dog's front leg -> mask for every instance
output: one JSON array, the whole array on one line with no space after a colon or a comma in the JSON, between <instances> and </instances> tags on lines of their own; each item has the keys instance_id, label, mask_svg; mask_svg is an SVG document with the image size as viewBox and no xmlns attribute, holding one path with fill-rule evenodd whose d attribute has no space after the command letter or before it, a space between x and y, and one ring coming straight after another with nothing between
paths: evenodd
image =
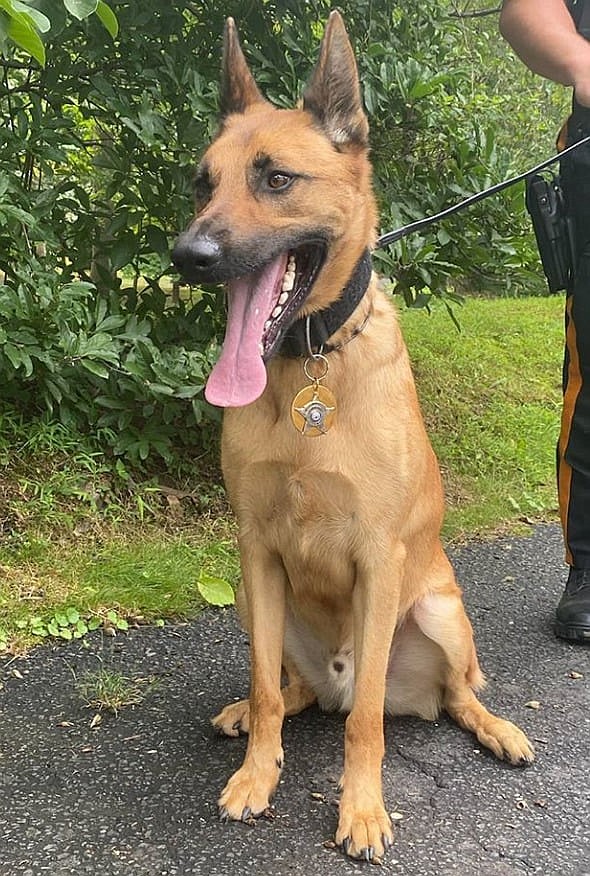
<instances>
[{"instance_id":1,"label":"dog's front leg","mask_svg":"<svg viewBox=\"0 0 590 876\"><path fill-rule=\"evenodd\" d=\"M281 741L281 731L284 714L284 704L280 689L281 675L281 661L284 635L286 575L279 556L269 553L263 546L241 543L242 576L247 598L251 662L250 721L248 745L243 765L229 780L219 799L219 808L222 819L244 820L261 815L268 809L271 797L278 783L283 760Z\"/></svg>"},{"instance_id":2,"label":"dog's front leg","mask_svg":"<svg viewBox=\"0 0 590 876\"><path fill-rule=\"evenodd\" d=\"M385 558L367 558L366 567L358 567L353 598L355 665L355 692L352 710L346 721L345 740L345 758L336 842L352 857L360 857L369 860L379 859L393 841L390 819L383 802L381 772L384 749L383 721L386 673L391 645L398 615L399 591L405 555L405 548L397 542Z\"/></svg>"}]
</instances>

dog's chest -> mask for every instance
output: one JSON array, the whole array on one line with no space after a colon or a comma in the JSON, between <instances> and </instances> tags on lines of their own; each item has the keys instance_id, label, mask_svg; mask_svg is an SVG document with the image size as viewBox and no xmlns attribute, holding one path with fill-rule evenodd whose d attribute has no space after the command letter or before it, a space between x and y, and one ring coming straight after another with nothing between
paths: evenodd
<instances>
[{"instance_id":1,"label":"dog's chest","mask_svg":"<svg viewBox=\"0 0 590 876\"><path fill-rule=\"evenodd\" d=\"M242 533L246 531L256 538L261 539L270 550L279 553L292 580L309 581L320 577L344 580L351 578L356 550L362 525L360 506L354 485L339 472L300 468L283 463L251 464L229 493L239 520Z\"/></svg>"}]
</instances>

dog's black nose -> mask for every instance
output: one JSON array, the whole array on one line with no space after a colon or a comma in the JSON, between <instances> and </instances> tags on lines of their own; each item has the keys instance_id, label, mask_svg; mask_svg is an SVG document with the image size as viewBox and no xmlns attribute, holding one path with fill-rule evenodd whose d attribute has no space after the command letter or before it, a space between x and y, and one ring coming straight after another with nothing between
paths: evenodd
<instances>
[{"instance_id":1,"label":"dog's black nose","mask_svg":"<svg viewBox=\"0 0 590 876\"><path fill-rule=\"evenodd\" d=\"M212 269L221 261L222 251L221 245L214 239L205 235L199 235L186 231L179 236L171 254L172 262L182 275L189 277Z\"/></svg>"}]
</instances>

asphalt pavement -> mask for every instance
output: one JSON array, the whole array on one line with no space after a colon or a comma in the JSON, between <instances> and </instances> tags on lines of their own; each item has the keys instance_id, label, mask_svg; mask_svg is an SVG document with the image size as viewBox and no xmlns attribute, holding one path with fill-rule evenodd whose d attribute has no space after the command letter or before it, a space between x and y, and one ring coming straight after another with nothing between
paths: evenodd
<instances>
[{"instance_id":1,"label":"asphalt pavement","mask_svg":"<svg viewBox=\"0 0 590 876\"><path fill-rule=\"evenodd\" d=\"M96 632L84 646L81 642L37 649L27 657L0 663L0 876L190 876L349 874L372 868L347 859L329 844L336 824L336 783L342 767L343 716L323 714L314 708L284 723L285 769L275 801L275 818L251 825L219 823L215 801L227 777L242 761L246 739L230 740L217 736L208 721L228 700L246 695L248 684L248 646L231 610L207 611L193 624L141 628L110 639ZM570 646L553 637L550 621L565 578L559 528L551 525L535 528L531 536L472 543L451 552L464 591L488 685L482 697L489 708L519 724L535 743L538 758L531 767L513 769L478 747L477 741L444 717L435 723L407 718L386 720L385 801L396 823L396 841L380 871L399 876L533 876L590 876L590 646ZM100 669L131 679L144 699L98 721L80 696L80 682Z\"/></svg>"}]
</instances>

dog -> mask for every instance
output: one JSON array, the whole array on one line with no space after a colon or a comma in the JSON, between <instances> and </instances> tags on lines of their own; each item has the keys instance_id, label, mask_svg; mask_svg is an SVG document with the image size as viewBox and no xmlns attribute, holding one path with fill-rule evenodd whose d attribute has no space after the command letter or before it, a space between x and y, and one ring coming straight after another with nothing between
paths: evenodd
<instances>
[{"instance_id":1,"label":"dog","mask_svg":"<svg viewBox=\"0 0 590 876\"><path fill-rule=\"evenodd\" d=\"M283 767L282 720L317 702L323 708L347 712L340 802L335 841L350 857L378 861L392 843L392 826L382 798L383 711L434 720L442 708L498 757L519 765L533 761L534 749L520 728L488 712L475 695L484 683L459 587L440 541L443 501L439 468L425 431L406 350L393 307L369 266L377 219L368 154L368 122L363 109L354 54L340 13L334 11L327 22L318 60L299 107L278 110L262 96L247 65L232 18L226 21L220 96L221 126L198 167L195 182L196 213L174 246L173 261L187 282L225 283L229 318L221 354L204 391L209 402L225 408L222 435L222 468L229 497L238 522L242 579L237 598L240 617L250 637L251 685L249 699L227 705L212 722L225 735L249 734L244 763L227 782L218 803L222 819L247 821L267 813Z\"/></svg>"}]
</instances>

